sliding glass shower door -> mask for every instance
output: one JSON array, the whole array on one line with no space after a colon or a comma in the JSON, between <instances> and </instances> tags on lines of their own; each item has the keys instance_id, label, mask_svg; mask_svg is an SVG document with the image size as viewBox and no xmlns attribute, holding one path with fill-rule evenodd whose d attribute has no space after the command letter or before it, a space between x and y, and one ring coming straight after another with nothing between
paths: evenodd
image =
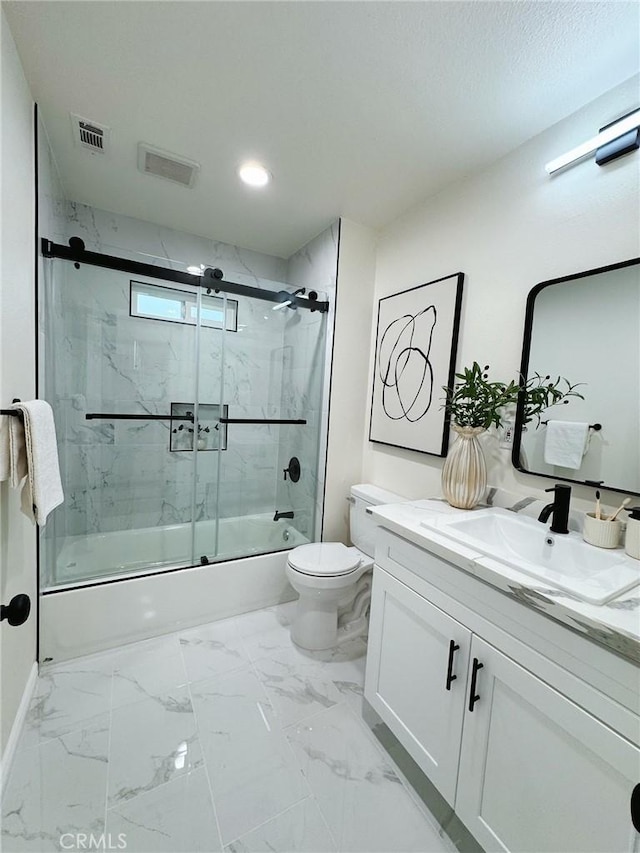
<instances>
[{"instance_id":1,"label":"sliding glass shower door","mask_svg":"<svg viewBox=\"0 0 640 853\"><path fill-rule=\"evenodd\" d=\"M134 279L123 272L55 260L47 262L45 334L44 395L54 409L65 501L45 529L44 542L48 579L52 585L68 584L112 573L124 573L167 565L193 562L192 523L195 452L188 452L196 389L197 321L193 314L197 293L148 278Z\"/></svg>"},{"instance_id":2,"label":"sliding glass shower door","mask_svg":"<svg viewBox=\"0 0 640 853\"><path fill-rule=\"evenodd\" d=\"M198 494L210 493L209 510L195 520L196 549L219 561L285 549L313 540L315 531L320 420L319 415L324 362L325 314L288 306L283 283L258 280L258 289L267 293L280 293L282 301L274 302L244 294L224 297L225 313L229 319L219 349L209 349L204 343L207 333L201 332L199 383L199 418L202 426L208 403L219 388L220 422L215 436L222 450L216 454L199 453L197 465ZM322 359L307 363L309 348L315 352L317 336L321 337ZM299 470L289 471L289 462L296 458ZM256 287L256 280L244 283Z\"/></svg>"},{"instance_id":3,"label":"sliding glass shower door","mask_svg":"<svg viewBox=\"0 0 640 853\"><path fill-rule=\"evenodd\" d=\"M323 314L245 295L115 270L55 258L45 263L40 324L40 396L52 403L56 422L65 503L55 511L41 535L41 575L44 589L65 587L127 575L166 570L284 549L314 538L325 321ZM260 281L257 289L276 292L293 289L279 283ZM300 475L292 478L290 459L299 460Z\"/></svg>"}]
</instances>

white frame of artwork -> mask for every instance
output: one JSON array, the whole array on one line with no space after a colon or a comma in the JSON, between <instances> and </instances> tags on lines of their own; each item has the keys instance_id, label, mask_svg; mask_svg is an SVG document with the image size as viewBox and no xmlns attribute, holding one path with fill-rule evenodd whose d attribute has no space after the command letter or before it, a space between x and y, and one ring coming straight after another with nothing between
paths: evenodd
<instances>
[{"instance_id":1,"label":"white frame of artwork","mask_svg":"<svg viewBox=\"0 0 640 853\"><path fill-rule=\"evenodd\" d=\"M451 388L453 384L461 313L464 273L460 272L379 299L378 311L369 441L442 457L446 456L449 439L449 418L443 406L444 394L443 387Z\"/></svg>"}]
</instances>

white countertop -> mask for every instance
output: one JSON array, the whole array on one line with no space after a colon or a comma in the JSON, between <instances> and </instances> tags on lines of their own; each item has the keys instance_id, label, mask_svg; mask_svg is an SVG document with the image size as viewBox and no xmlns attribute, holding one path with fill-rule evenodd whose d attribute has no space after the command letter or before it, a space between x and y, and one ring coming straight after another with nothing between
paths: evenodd
<instances>
[{"instance_id":1,"label":"white countertop","mask_svg":"<svg viewBox=\"0 0 640 853\"><path fill-rule=\"evenodd\" d=\"M423 521L443 513L469 513L450 507L445 501L434 499L372 507L372 514L379 525L442 558L513 598L628 658L636 663L640 663L640 584L604 605L595 605L581 601L569 594L549 586L515 569L462 545L443 535L422 526Z\"/></svg>"}]
</instances>

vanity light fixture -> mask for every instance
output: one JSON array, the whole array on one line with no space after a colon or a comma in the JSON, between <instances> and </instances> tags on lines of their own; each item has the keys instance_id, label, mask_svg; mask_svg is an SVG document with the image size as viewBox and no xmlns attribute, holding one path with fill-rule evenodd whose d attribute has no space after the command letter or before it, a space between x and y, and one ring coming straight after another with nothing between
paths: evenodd
<instances>
[{"instance_id":1,"label":"vanity light fixture","mask_svg":"<svg viewBox=\"0 0 640 853\"><path fill-rule=\"evenodd\" d=\"M261 164L255 161L249 161L242 164L238 170L238 174L241 180L249 186L258 188L266 186L271 181L271 176L268 170Z\"/></svg>"},{"instance_id":2,"label":"vanity light fixture","mask_svg":"<svg viewBox=\"0 0 640 853\"><path fill-rule=\"evenodd\" d=\"M580 145L563 155L547 163L545 167L547 172L551 175L596 152L596 164L601 165L640 147L640 109L637 109L601 129L598 135Z\"/></svg>"}]
</instances>

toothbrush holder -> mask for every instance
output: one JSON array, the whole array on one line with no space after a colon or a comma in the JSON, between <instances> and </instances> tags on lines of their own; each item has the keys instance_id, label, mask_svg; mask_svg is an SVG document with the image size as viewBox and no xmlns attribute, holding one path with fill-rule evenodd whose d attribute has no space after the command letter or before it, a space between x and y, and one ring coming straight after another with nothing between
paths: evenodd
<instances>
[{"instance_id":1,"label":"toothbrush holder","mask_svg":"<svg viewBox=\"0 0 640 853\"><path fill-rule=\"evenodd\" d=\"M612 549L618 547L622 525L621 521L617 520L609 521L596 518L594 513L590 512L585 514L583 529L583 537L584 541L597 547Z\"/></svg>"}]
</instances>

